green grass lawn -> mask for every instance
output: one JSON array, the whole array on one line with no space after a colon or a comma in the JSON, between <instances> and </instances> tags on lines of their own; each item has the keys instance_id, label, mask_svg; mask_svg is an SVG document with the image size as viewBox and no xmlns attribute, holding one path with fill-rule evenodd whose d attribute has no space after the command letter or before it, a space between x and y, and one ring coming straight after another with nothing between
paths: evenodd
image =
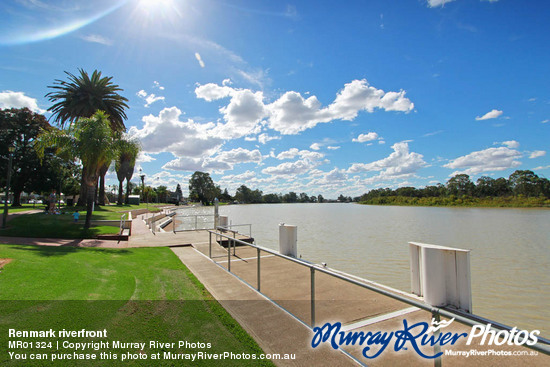
<instances>
[{"instance_id":1,"label":"green grass lawn","mask_svg":"<svg viewBox=\"0 0 550 367\"><path fill-rule=\"evenodd\" d=\"M23 203L21 207L12 207L10 203L8 206L8 213L15 213L24 211L35 210L44 210L45 206L44 204L34 204L36 205L30 204L24 204ZM4 209L4 204L0 204L0 213L3 213Z\"/></svg>"},{"instance_id":2,"label":"green grass lawn","mask_svg":"<svg viewBox=\"0 0 550 367\"><path fill-rule=\"evenodd\" d=\"M273 365L270 361L245 359L216 361L202 360L191 362L168 360L151 361L153 354L169 351L176 353L193 353L201 351L208 353L242 353L259 356L262 352L256 343L204 288L192 274L168 248L114 249L90 249L86 248L7 245L0 245L0 259L12 259L0 272L0 366L31 366L52 365L75 366L117 365L162 366L182 365L205 366L219 365L230 366L250 366ZM20 353L74 353L69 349L55 350L55 342L67 339L73 342L106 341L145 342L146 346L142 351L134 349L110 349L112 353L120 355L128 352L147 355L147 360L122 361L118 360L100 361L65 361L58 363L28 360L18 361L10 360L6 347L9 340L18 339L8 337L8 329L27 330L108 330L107 339L73 338L50 338L54 344L53 350L30 349L9 351ZM148 342L153 340L165 342L211 343L211 348L181 348L151 347ZM47 341L48 339L22 338L26 341ZM101 353L89 348L78 353Z\"/></svg>"},{"instance_id":3,"label":"green grass lawn","mask_svg":"<svg viewBox=\"0 0 550 367\"><path fill-rule=\"evenodd\" d=\"M39 213L21 215L10 220L6 229L0 229L0 236L25 237L77 239L94 238L102 234L114 234L119 232L119 226L93 226L88 230L84 230L83 226L87 210L83 207L61 207L62 214L58 215L48 215L43 212ZM147 204L142 204L138 205L108 205L95 208L92 216L92 220L120 220L122 214L125 214L132 210L143 209L147 208ZM32 209L32 204L25 204L24 207L15 209L9 208L9 213L18 212ZM80 213L80 220L75 225L72 215L77 209ZM148 207L151 212L156 212L161 210L149 203ZM45 205L36 205L36 209L43 210ZM125 219L129 218L126 214Z\"/></svg>"},{"instance_id":4,"label":"green grass lawn","mask_svg":"<svg viewBox=\"0 0 550 367\"><path fill-rule=\"evenodd\" d=\"M51 215L43 213L36 213L17 216L9 221L6 229L0 229L0 236L23 237L52 238L63 238L74 239L93 238L101 234L111 234L119 232L119 228L112 226L92 226L89 230L84 230L84 219L85 215L82 215L78 223L74 223L72 215L68 213L57 215Z\"/></svg>"}]
</instances>

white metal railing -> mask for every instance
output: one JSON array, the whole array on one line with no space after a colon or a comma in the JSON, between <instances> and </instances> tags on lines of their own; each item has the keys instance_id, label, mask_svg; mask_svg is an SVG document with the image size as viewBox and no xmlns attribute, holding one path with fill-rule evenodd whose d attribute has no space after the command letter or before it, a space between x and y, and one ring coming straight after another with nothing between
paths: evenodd
<instances>
[{"instance_id":1,"label":"white metal railing","mask_svg":"<svg viewBox=\"0 0 550 367\"><path fill-rule=\"evenodd\" d=\"M227 227L219 226L216 228L220 230L230 231L235 233L248 235L248 237L252 237L252 224L229 224ZM235 227L248 227L248 234L241 232L233 230L233 228L237 228Z\"/></svg>"},{"instance_id":2,"label":"white metal railing","mask_svg":"<svg viewBox=\"0 0 550 367\"><path fill-rule=\"evenodd\" d=\"M209 230L214 229L215 223L215 217L213 214L183 215L177 215L177 214L173 216L173 233L180 231L193 230L205 229Z\"/></svg>"},{"instance_id":3,"label":"white metal railing","mask_svg":"<svg viewBox=\"0 0 550 367\"><path fill-rule=\"evenodd\" d=\"M119 234L122 235L126 224L126 220L124 219L126 215L126 213L122 214L121 216L119 230Z\"/></svg>"},{"instance_id":4,"label":"white metal railing","mask_svg":"<svg viewBox=\"0 0 550 367\"><path fill-rule=\"evenodd\" d=\"M315 287L315 276L316 272L320 272L349 283L375 292L426 311L431 312L432 318L439 322L441 317L453 318L457 321L468 326L482 325L490 324L492 329L496 331L504 330L511 331L512 327L475 315L459 311L455 309L444 307L435 307L425 303L390 291L381 287L358 280L353 278L347 274L338 272L294 257L283 255L274 250L246 242L235 238L235 232L231 235L225 234L218 230L209 230L209 256L212 260L212 235L216 235L216 242L218 237L224 238L228 241L227 252L227 271L231 273L231 247L233 247L233 255L235 255L235 248L237 244L254 248L257 250L257 269L256 286L250 284L239 277L239 279L258 291L275 303L277 303L261 292L261 258L260 254L262 251L308 268L310 269L310 326L313 330L316 324L315 322L316 310ZM523 345L526 347L550 356L550 340L538 336L538 342L533 345ZM441 356L434 359L434 366L441 366ZM437 344L433 346L435 354L438 354L441 346ZM434 333L435 341L439 336L440 330L438 330ZM293 316L299 319L297 315ZM225 268L218 264L220 267Z\"/></svg>"}]
</instances>

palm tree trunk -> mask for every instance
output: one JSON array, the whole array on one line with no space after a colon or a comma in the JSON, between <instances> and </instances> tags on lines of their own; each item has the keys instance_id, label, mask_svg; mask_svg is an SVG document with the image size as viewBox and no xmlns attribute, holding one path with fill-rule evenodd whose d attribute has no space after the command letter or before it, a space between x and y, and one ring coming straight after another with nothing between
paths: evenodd
<instances>
[{"instance_id":1,"label":"palm tree trunk","mask_svg":"<svg viewBox=\"0 0 550 367\"><path fill-rule=\"evenodd\" d=\"M125 204L129 204L130 185L130 180L127 180L126 191Z\"/></svg>"},{"instance_id":2,"label":"palm tree trunk","mask_svg":"<svg viewBox=\"0 0 550 367\"><path fill-rule=\"evenodd\" d=\"M111 162L104 164L101 168L100 172L99 191L98 205L105 205L105 176L107 173Z\"/></svg>"},{"instance_id":3,"label":"palm tree trunk","mask_svg":"<svg viewBox=\"0 0 550 367\"><path fill-rule=\"evenodd\" d=\"M96 191L96 185L92 185L87 187L87 192L86 209L87 207L84 229L89 229L91 225L91 220L93 212L94 199Z\"/></svg>"},{"instance_id":4,"label":"palm tree trunk","mask_svg":"<svg viewBox=\"0 0 550 367\"><path fill-rule=\"evenodd\" d=\"M122 205L123 203L123 180L121 181L119 181L119 186L118 199L117 203L118 205Z\"/></svg>"},{"instance_id":5,"label":"palm tree trunk","mask_svg":"<svg viewBox=\"0 0 550 367\"><path fill-rule=\"evenodd\" d=\"M80 190L79 197L78 201L76 205L79 206L84 206L86 205L87 195L88 185L87 187L86 181L87 177L86 176L86 167L83 167L82 171L82 175L80 185Z\"/></svg>"},{"instance_id":6,"label":"palm tree trunk","mask_svg":"<svg viewBox=\"0 0 550 367\"><path fill-rule=\"evenodd\" d=\"M104 206L105 206L105 175L101 175L103 176L100 176L99 185L98 204Z\"/></svg>"},{"instance_id":7,"label":"palm tree trunk","mask_svg":"<svg viewBox=\"0 0 550 367\"><path fill-rule=\"evenodd\" d=\"M94 203L95 205L99 206L98 201L98 195L99 179L98 179L95 184L95 186L94 199L93 197Z\"/></svg>"}]
</instances>

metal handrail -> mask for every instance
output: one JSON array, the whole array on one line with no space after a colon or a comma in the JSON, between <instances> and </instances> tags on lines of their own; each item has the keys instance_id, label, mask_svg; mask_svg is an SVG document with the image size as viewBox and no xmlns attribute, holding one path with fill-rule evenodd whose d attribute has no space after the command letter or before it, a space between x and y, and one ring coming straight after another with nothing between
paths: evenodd
<instances>
[{"instance_id":1,"label":"metal handrail","mask_svg":"<svg viewBox=\"0 0 550 367\"><path fill-rule=\"evenodd\" d=\"M449 318L453 318L457 321L468 326L491 324L491 329L496 331L503 330L511 331L512 327L472 314L468 314L451 308L443 307L436 307L417 300L400 295L374 285L359 281L337 272L306 261L282 254L274 250L246 242L216 231L208 230L209 234L209 257L212 258L212 234L218 236L227 238L229 242L228 247L228 265L227 270L231 273L231 259L230 255L231 247L231 242L233 242L233 249L238 244L252 247L257 249L257 285L256 289L261 293L260 280L260 252L263 251L306 267L310 269L311 273L311 278L310 282L311 288L311 328L315 327L315 270L336 278L383 295L426 311L430 312L433 318L437 320L442 316ZM550 340L542 337L538 337L538 342L533 345L525 345L523 346L548 355L550 355ZM436 366L440 366L441 362L440 357L433 361Z\"/></svg>"},{"instance_id":2,"label":"metal handrail","mask_svg":"<svg viewBox=\"0 0 550 367\"><path fill-rule=\"evenodd\" d=\"M120 223L119 230L120 228L119 234L122 235L125 225L126 222L124 218L126 214L127 213L125 213L121 215Z\"/></svg>"},{"instance_id":3,"label":"metal handrail","mask_svg":"<svg viewBox=\"0 0 550 367\"><path fill-rule=\"evenodd\" d=\"M221 226L218 226L217 229L221 229L227 231L233 232L235 233L239 233L243 234L243 233L231 229L234 227L242 227L246 226L249 228L248 235L250 237L252 237L252 224L229 224L229 225L225 227Z\"/></svg>"},{"instance_id":4,"label":"metal handrail","mask_svg":"<svg viewBox=\"0 0 550 367\"><path fill-rule=\"evenodd\" d=\"M176 218L195 218L195 225L194 230L199 229L198 226L198 218L201 217L213 217L211 218L215 219L215 216L212 214L206 214L186 215L176 215L178 214L174 215L174 224ZM212 227L210 228L214 228L214 219L212 222ZM175 225L174 226L174 233L177 232ZM203 229L207 229L208 231L208 228L201 228Z\"/></svg>"}]
</instances>

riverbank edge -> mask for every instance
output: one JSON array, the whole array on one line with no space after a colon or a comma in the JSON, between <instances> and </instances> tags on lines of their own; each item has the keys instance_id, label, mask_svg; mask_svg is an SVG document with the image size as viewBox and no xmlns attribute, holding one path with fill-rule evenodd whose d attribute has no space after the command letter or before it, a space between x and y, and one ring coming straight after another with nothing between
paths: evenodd
<instances>
[{"instance_id":1,"label":"riverbank edge","mask_svg":"<svg viewBox=\"0 0 550 367\"><path fill-rule=\"evenodd\" d=\"M497 198L475 198L469 197L465 198L435 197L429 197L419 198L399 196L386 196L364 201L356 202L361 205L399 206L439 207L469 207L492 208L545 208L550 209L550 199L544 198L519 198L515 197Z\"/></svg>"}]
</instances>

